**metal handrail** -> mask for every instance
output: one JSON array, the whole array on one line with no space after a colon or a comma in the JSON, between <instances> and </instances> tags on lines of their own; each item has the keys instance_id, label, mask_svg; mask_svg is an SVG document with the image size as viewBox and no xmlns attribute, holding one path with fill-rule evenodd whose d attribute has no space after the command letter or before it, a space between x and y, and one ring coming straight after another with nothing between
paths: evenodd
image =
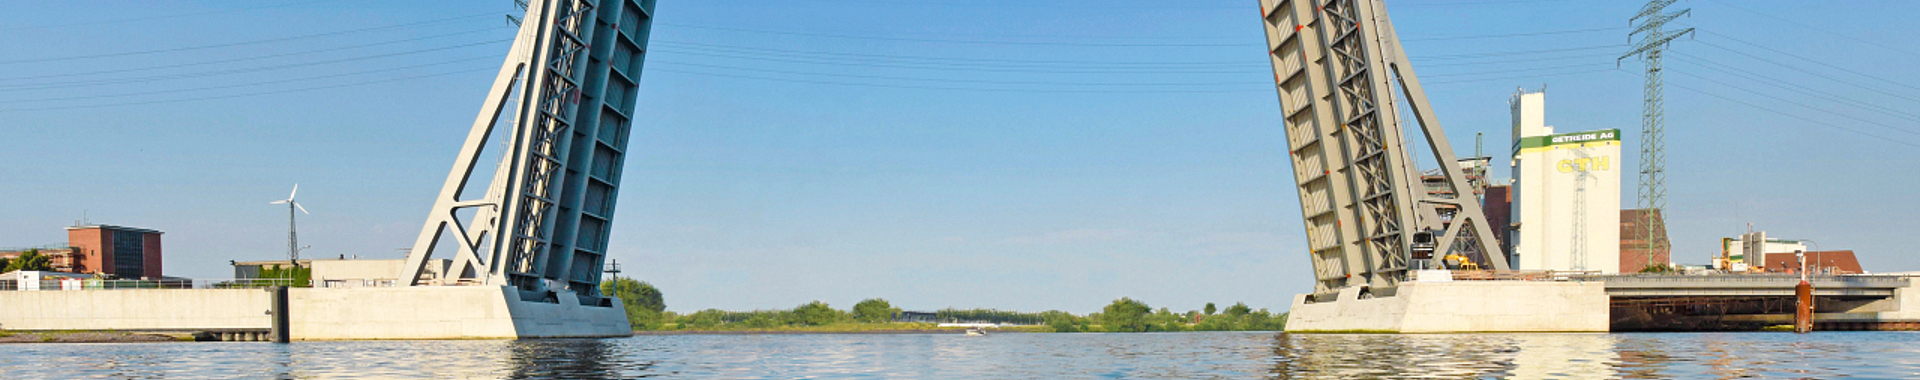
<instances>
[{"instance_id":1,"label":"metal handrail","mask_svg":"<svg viewBox=\"0 0 1920 380\"><path fill-rule=\"evenodd\" d=\"M1597 275L1600 271L1564 271L1542 270L1448 270L1452 281L1561 281L1576 280L1583 277ZM1420 271L1412 271L1412 275L1416 281Z\"/></svg>"}]
</instances>

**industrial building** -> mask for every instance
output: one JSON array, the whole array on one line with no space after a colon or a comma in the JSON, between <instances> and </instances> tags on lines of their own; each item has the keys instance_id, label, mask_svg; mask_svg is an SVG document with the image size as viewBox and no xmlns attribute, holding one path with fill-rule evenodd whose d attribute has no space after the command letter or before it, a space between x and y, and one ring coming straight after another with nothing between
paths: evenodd
<instances>
[{"instance_id":1,"label":"industrial building","mask_svg":"<svg viewBox=\"0 0 1920 380\"><path fill-rule=\"evenodd\" d=\"M1523 270L1584 271L1615 273L1621 271L1620 258L1620 150L1619 131L1615 129L1560 133L1544 123L1544 92L1519 91L1512 96L1513 146L1511 204L1508 236L1511 267Z\"/></svg>"},{"instance_id":2,"label":"industrial building","mask_svg":"<svg viewBox=\"0 0 1920 380\"><path fill-rule=\"evenodd\" d=\"M1721 240L1721 254L1714 259L1714 268L1726 271L1740 273L1757 271L1768 264L1760 261L1770 258L1774 255L1783 254L1791 258L1795 252L1804 252L1808 250L1807 246L1801 241L1795 240L1760 237L1756 240L1764 240L1760 252L1767 257L1749 257L1746 237L1727 237Z\"/></svg>"},{"instance_id":3,"label":"industrial building","mask_svg":"<svg viewBox=\"0 0 1920 380\"><path fill-rule=\"evenodd\" d=\"M1670 239L1665 228L1664 215L1659 210L1633 209L1620 210L1620 272L1625 273L1637 272L1655 263L1672 264ZM1653 225L1650 229L1643 225L1650 220ZM1649 244L1650 238L1654 244Z\"/></svg>"},{"instance_id":4,"label":"industrial building","mask_svg":"<svg viewBox=\"0 0 1920 380\"><path fill-rule=\"evenodd\" d=\"M59 272L87 274L106 274L118 279L161 279L163 274L161 230L99 224L83 224L66 228L69 241L64 245L50 245L31 249L49 258L53 270ZM17 258L29 249L0 250L0 258Z\"/></svg>"},{"instance_id":5,"label":"industrial building","mask_svg":"<svg viewBox=\"0 0 1920 380\"><path fill-rule=\"evenodd\" d=\"M301 274L306 275L294 286L306 286L326 288L386 287L399 286L408 270L405 259L343 259L302 259L297 261L298 267L305 269ZM289 269L295 266L288 260L233 262L234 279L253 279L262 278L262 269ZM420 282L437 284L450 261L443 259L429 260L428 268L420 275Z\"/></svg>"},{"instance_id":6,"label":"industrial building","mask_svg":"<svg viewBox=\"0 0 1920 380\"><path fill-rule=\"evenodd\" d=\"M1827 275L1867 274L1851 250L1837 250L1833 251L1818 251L1804 252L1806 269L1810 274ZM1797 274L1800 270L1801 255L1793 253L1768 253L1758 269L1768 273L1782 273Z\"/></svg>"}]
</instances>

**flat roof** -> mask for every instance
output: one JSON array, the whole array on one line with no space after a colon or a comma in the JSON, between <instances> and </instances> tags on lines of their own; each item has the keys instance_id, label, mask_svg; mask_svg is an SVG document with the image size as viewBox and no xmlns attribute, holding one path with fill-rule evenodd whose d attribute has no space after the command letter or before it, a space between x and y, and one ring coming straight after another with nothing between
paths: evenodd
<instances>
[{"instance_id":1,"label":"flat roof","mask_svg":"<svg viewBox=\"0 0 1920 380\"><path fill-rule=\"evenodd\" d=\"M315 262L337 262L341 261L356 262L403 262L408 259L403 258L397 259L381 259L363 258L357 259L353 258L345 259L330 258L314 259L308 259L304 258L297 260L303 264L309 264ZM233 261L231 265L264 265L287 264L289 260L285 259L280 259L276 260L244 261ZM432 259L428 261L438 262L443 261L447 261L450 259Z\"/></svg>"},{"instance_id":2,"label":"flat roof","mask_svg":"<svg viewBox=\"0 0 1920 380\"><path fill-rule=\"evenodd\" d=\"M101 224L95 224L91 225L78 225L65 228L71 230L98 229L104 229L125 231L155 234L163 234L163 232L157 230L142 228L121 226Z\"/></svg>"}]
</instances>

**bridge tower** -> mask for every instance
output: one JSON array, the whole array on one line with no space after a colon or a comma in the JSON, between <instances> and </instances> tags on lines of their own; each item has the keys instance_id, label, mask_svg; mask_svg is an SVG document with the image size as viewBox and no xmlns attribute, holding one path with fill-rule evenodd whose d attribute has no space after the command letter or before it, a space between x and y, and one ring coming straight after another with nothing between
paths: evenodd
<instances>
[{"instance_id":1,"label":"bridge tower","mask_svg":"<svg viewBox=\"0 0 1920 380\"><path fill-rule=\"evenodd\" d=\"M408 257L407 268L413 273L406 285L476 285L512 287L524 302L574 302L561 295L572 294L580 305L604 305L599 287L643 60L650 31L655 0L516 0L525 11L518 33L490 89L445 182ZM490 178L474 177L484 151L502 157ZM489 179L485 193L477 197L466 195L468 184L477 179ZM447 268L427 269L437 256L451 261ZM489 144L498 125L506 141ZM422 278L424 272L443 273L440 279Z\"/></svg>"},{"instance_id":2,"label":"bridge tower","mask_svg":"<svg viewBox=\"0 0 1920 380\"><path fill-rule=\"evenodd\" d=\"M1380 0L1259 0L1278 93L1316 281L1315 298L1327 297L1345 287L1366 287L1375 296L1387 295L1427 258L1460 253L1484 268L1507 270L1508 259L1499 246L1463 169L1455 164L1456 158L1411 66ZM1445 179L1442 191L1424 191L1404 133L1409 126L1400 119L1398 101L1412 110L1415 124Z\"/></svg>"}]
</instances>

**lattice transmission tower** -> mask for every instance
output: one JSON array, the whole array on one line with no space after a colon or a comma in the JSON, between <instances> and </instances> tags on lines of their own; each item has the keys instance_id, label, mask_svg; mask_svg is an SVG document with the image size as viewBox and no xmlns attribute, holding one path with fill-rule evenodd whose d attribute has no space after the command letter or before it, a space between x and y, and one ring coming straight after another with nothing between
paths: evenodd
<instances>
[{"instance_id":1,"label":"lattice transmission tower","mask_svg":"<svg viewBox=\"0 0 1920 380\"><path fill-rule=\"evenodd\" d=\"M1638 227L1644 230L1647 263L1652 264L1657 253L1665 249L1666 242L1655 233L1663 231L1666 196L1664 165L1664 125L1661 64L1662 54L1670 41L1694 32L1694 27L1667 33L1663 27L1667 22L1690 13L1690 9L1664 13L1665 8L1679 0L1650 0L1637 15L1629 20L1634 29L1628 39L1639 38L1628 52L1619 57L1620 61L1637 56L1646 64L1644 96L1641 161L1638 189L1637 204L1644 212Z\"/></svg>"}]
</instances>

